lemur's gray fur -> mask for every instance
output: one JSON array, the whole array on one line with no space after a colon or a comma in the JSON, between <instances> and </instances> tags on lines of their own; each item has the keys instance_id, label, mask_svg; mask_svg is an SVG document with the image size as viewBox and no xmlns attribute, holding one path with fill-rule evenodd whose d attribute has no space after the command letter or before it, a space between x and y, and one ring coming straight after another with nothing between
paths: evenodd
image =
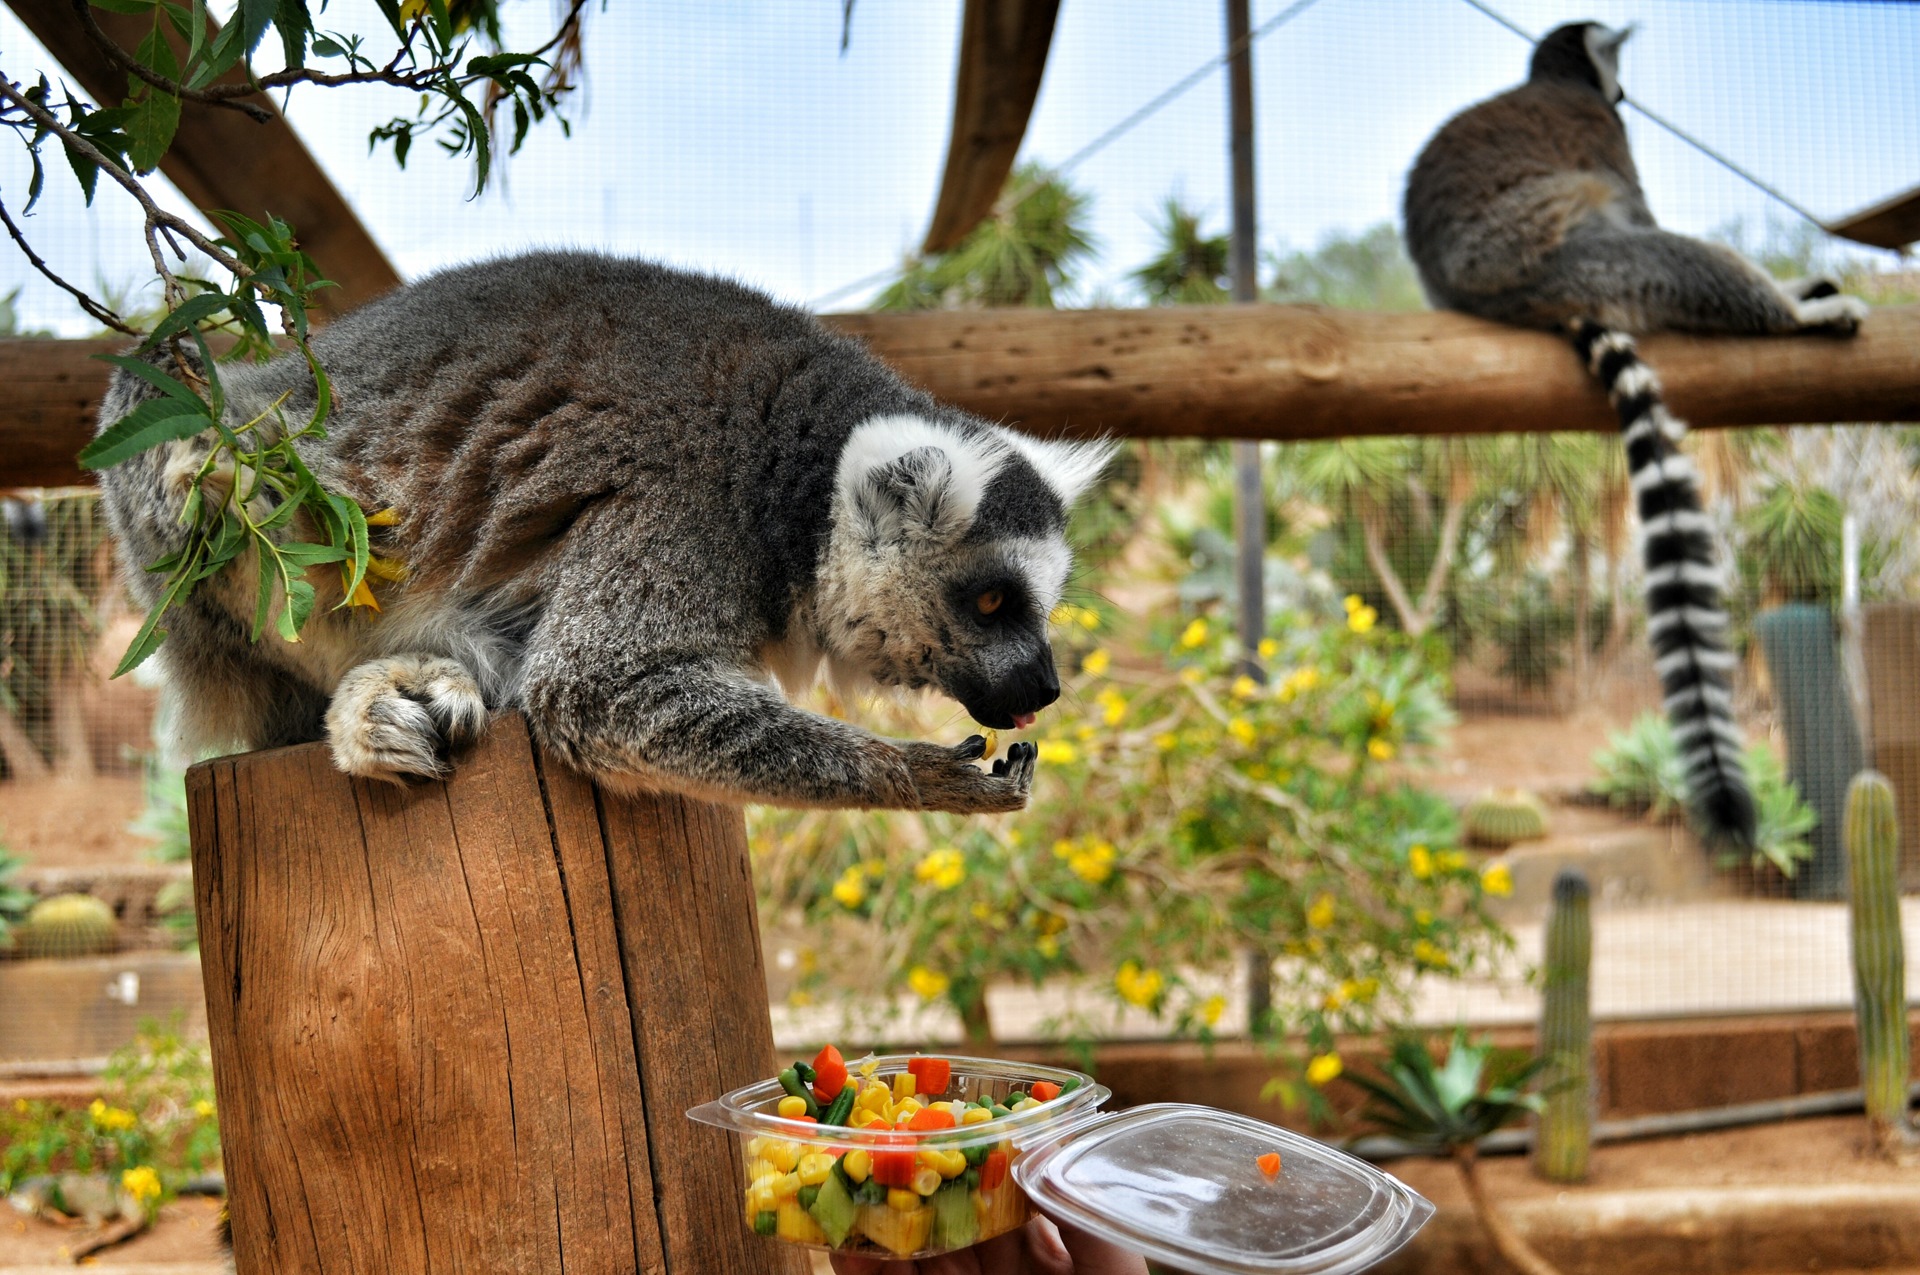
<instances>
[{"instance_id":1,"label":"lemur's gray fur","mask_svg":"<svg viewBox=\"0 0 1920 1275\"><path fill-rule=\"evenodd\" d=\"M1643 530L1652 644L1670 718L1681 746L1697 822L1709 839L1741 846L1752 844L1756 811L1743 774L1731 703L1731 655L1713 527L1702 510L1695 468L1676 446L1686 427L1664 408L1656 375L1639 357L1630 333L1664 330L1757 335L1813 331L1852 335L1867 309L1823 278L1783 285L1730 249L1662 231L1648 209L1619 115L1618 52L1629 32L1582 22L1557 28L1536 46L1527 83L1456 115L1427 143L1409 177L1404 203L1407 246L1433 304L1517 325L1567 331L1617 410Z\"/></svg>"},{"instance_id":2,"label":"lemur's gray fur","mask_svg":"<svg viewBox=\"0 0 1920 1275\"><path fill-rule=\"evenodd\" d=\"M1110 447L1036 440L934 403L851 341L743 286L634 261L556 251L447 270L337 320L313 340L336 394L326 440L301 451L323 483L401 521L376 533L375 553L406 563L405 583L377 586L381 612L327 609L341 594L337 567L309 572L321 598L301 642L251 641L251 563L201 586L171 620L160 658L187 747L268 746L326 737L342 770L379 779L439 775L498 707L523 707L539 741L574 765L613 785L681 790L721 800L981 812L1020 809L1029 795L1034 747L1018 743L986 772L977 735L957 747L889 740L786 702L823 668L839 685L942 689L987 727L1022 726L1059 694L1046 628L1068 574L1067 510L1103 469ZM151 603L159 581L141 568L179 546L181 500L208 447L204 436L145 453L102 476L106 505L133 588ZM305 420L314 391L302 361L224 369L230 421L247 421L287 392L286 419ZM121 373L101 409L109 424L151 391Z\"/></svg>"}]
</instances>

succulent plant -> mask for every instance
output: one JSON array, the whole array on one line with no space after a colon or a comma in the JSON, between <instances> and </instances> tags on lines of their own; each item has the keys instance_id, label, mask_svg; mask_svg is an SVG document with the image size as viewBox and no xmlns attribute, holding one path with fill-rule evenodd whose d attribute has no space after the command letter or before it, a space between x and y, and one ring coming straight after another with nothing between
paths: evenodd
<instances>
[{"instance_id":1,"label":"succulent plant","mask_svg":"<svg viewBox=\"0 0 1920 1275\"><path fill-rule=\"evenodd\" d=\"M1886 1154L1911 1155L1917 1137L1907 1118L1910 1047L1906 1017L1905 960L1900 916L1898 872L1899 838L1893 790L1885 778L1873 771L1863 771L1852 779L1846 803L1843 833L1849 868L1851 939L1856 1021L1866 1110L1873 1144Z\"/></svg>"},{"instance_id":2,"label":"succulent plant","mask_svg":"<svg viewBox=\"0 0 1920 1275\"><path fill-rule=\"evenodd\" d=\"M1532 793L1518 789L1490 790L1467 805L1462 821L1469 843L1502 850L1519 842L1545 837L1548 832L1548 818L1543 804Z\"/></svg>"},{"instance_id":3,"label":"succulent plant","mask_svg":"<svg viewBox=\"0 0 1920 1275\"><path fill-rule=\"evenodd\" d=\"M90 956L111 951L117 941L118 925L111 907L87 894L64 894L43 899L31 908L26 918L14 931L20 955L31 958Z\"/></svg>"},{"instance_id":4,"label":"succulent plant","mask_svg":"<svg viewBox=\"0 0 1920 1275\"><path fill-rule=\"evenodd\" d=\"M1544 1102L1537 1119L1533 1158L1535 1173L1554 1182L1577 1182L1586 1178L1593 1110L1592 1026L1590 999L1591 931L1590 888L1583 874L1567 869L1554 880L1552 910L1546 926L1543 969L1544 983L1538 1054L1543 1063Z\"/></svg>"}]
</instances>

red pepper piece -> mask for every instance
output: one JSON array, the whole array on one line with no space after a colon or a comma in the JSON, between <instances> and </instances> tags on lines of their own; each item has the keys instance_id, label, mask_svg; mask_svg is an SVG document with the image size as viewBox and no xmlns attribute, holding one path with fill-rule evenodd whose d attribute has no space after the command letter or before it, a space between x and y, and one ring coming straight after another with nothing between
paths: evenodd
<instances>
[{"instance_id":1,"label":"red pepper piece","mask_svg":"<svg viewBox=\"0 0 1920 1275\"><path fill-rule=\"evenodd\" d=\"M829 1104L840 1095L850 1077L841 1052L830 1043L820 1051L813 1062L815 1074L813 1091L820 1104Z\"/></svg>"},{"instance_id":2,"label":"red pepper piece","mask_svg":"<svg viewBox=\"0 0 1920 1275\"><path fill-rule=\"evenodd\" d=\"M950 1082L951 1074L951 1064L946 1058L916 1057L909 1060L907 1067L908 1072L915 1077L917 1094L936 1099L945 1092Z\"/></svg>"},{"instance_id":3,"label":"red pepper piece","mask_svg":"<svg viewBox=\"0 0 1920 1275\"><path fill-rule=\"evenodd\" d=\"M1008 1157L1004 1151L996 1149L988 1154L981 1169L980 1186L981 1191L992 1191L998 1188L1006 1179L1008 1171Z\"/></svg>"},{"instance_id":4,"label":"red pepper piece","mask_svg":"<svg viewBox=\"0 0 1920 1275\"><path fill-rule=\"evenodd\" d=\"M871 1152L871 1175L873 1180L886 1187L903 1188L910 1186L916 1167L916 1156L914 1150L882 1150L876 1147Z\"/></svg>"},{"instance_id":5,"label":"red pepper piece","mask_svg":"<svg viewBox=\"0 0 1920 1275\"><path fill-rule=\"evenodd\" d=\"M930 1106L913 1114L907 1125L908 1129L914 1131L928 1131L948 1129L956 1126L956 1119L946 1107Z\"/></svg>"},{"instance_id":6,"label":"red pepper piece","mask_svg":"<svg viewBox=\"0 0 1920 1275\"><path fill-rule=\"evenodd\" d=\"M1030 1093L1034 1100L1044 1103L1058 1097L1061 1091L1058 1084L1044 1080L1034 1082L1030 1088Z\"/></svg>"}]
</instances>

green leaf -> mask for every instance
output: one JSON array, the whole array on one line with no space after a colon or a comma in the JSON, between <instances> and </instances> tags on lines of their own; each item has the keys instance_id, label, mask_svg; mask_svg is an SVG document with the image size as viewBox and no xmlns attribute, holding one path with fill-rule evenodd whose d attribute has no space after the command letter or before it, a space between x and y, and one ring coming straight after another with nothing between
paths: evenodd
<instances>
[{"instance_id":1,"label":"green leaf","mask_svg":"<svg viewBox=\"0 0 1920 1275\"><path fill-rule=\"evenodd\" d=\"M291 579L286 584L287 600L277 618L278 629L282 637L289 642L298 642L300 633L311 613L315 602L315 591L312 585L303 580Z\"/></svg>"},{"instance_id":2,"label":"green leaf","mask_svg":"<svg viewBox=\"0 0 1920 1275\"><path fill-rule=\"evenodd\" d=\"M314 565L346 561L350 555L348 550L340 546L294 542L280 545L277 552L290 563L303 568Z\"/></svg>"},{"instance_id":3,"label":"green leaf","mask_svg":"<svg viewBox=\"0 0 1920 1275\"><path fill-rule=\"evenodd\" d=\"M130 671L146 660L165 640L168 633L157 626L168 608L176 602L188 585L192 564L190 558L187 565L170 580L160 599L156 602L111 676L116 678Z\"/></svg>"},{"instance_id":4,"label":"green leaf","mask_svg":"<svg viewBox=\"0 0 1920 1275\"><path fill-rule=\"evenodd\" d=\"M115 354L100 354L92 357L117 366L147 382L163 393L185 404L205 410L203 401L187 387L148 362L135 357Z\"/></svg>"},{"instance_id":5,"label":"green leaf","mask_svg":"<svg viewBox=\"0 0 1920 1275\"><path fill-rule=\"evenodd\" d=\"M79 453L79 462L83 467L98 470L117 464L164 442L192 437L212 425L204 408L186 413L178 402L170 400L148 400L99 435Z\"/></svg>"},{"instance_id":6,"label":"green leaf","mask_svg":"<svg viewBox=\"0 0 1920 1275\"><path fill-rule=\"evenodd\" d=\"M208 292L191 297L158 323L143 344L142 349L150 349L174 333L197 328L200 323L228 308L229 299L222 293Z\"/></svg>"},{"instance_id":7,"label":"green leaf","mask_svg":"<svg viewBox=\"0 0 1920 1275\"><path fill-rule=\"evenodd\" d=\"M313 30L311 19L305 0L278 0L273 23L280 32L286 64L291 69L305 66L307 42Z\"/></svg>"},{"instance_id":8,"label":"green leaf","mask_svg":"<svg viewBox=\"0 0 1920 1275\"><path fill-rule=\"evenodd\" d=\"M160 0L90 0L91 6L114 13L138 15L147 13L155 8Z\"/></svg>"},{"instance_id":9,"label":"green leaf","mask_svg":"<svg viewBox=\"0 0 1920 1275\"><path fill-rule=\"evenodd\" d=\"M252 55L269 25L276 21L276 6L279 0L241 0L236 18L242 21L241 39L243 56ZM301 7L301 18L305 16L304 7ZM299 64L289 63L293 67Z\"/></svg>"},{"instance_id":10,"label":"green leaf","mask_svg":"<svg viewBox=\"0 0 1920 1275\"><path fill-rule=\"evenodd\" d=\"M317 36L312 40L311 49L316 56L329 58L345 56L346 50L334 40L324 36Z\"/></svg>"},{"instance_id":11,"label":"green leaf","mask_svg":"<svg viewBox=\"0 0 1920 1275\"><path fill-rule=\"evenodd\" d=\"M152 172L169 148L179 124L182 104L177 96L128 77L145 90L134 104L134 113L128 123L128 135L130 139L129 160L137 173ZM154 70L170 78L177 77L178 71L171 48L157 28L142 42L136 56Z\"/></svg>"},{"instance_id":12,"label":"green leaf","mask_svg":"<svg viewBox=\"0 0 1920 1275\"><path fill-rule=\"evenodd\" d=\"M256 603L249 640L257 642L266 628L271 612L275 583L279 576L279 571L272 557L264 552L259 555L257 562L257 582Z\"/></svg>"}]
</instances>

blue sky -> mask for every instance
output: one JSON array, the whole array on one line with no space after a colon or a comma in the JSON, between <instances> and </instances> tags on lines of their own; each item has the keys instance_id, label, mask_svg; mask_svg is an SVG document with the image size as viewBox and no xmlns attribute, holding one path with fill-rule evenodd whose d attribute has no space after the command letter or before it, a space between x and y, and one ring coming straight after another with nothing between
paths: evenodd
<instances>
[{"instance_id":1,"label":"blue sky","mask_svg":"<svg viewBox=\"0 0 1920 1275\"><path fill-rule=\"evenodd\" d=\"M945 155L960 0L858 0L849 52L839 53L839 0L615 0L592 20L588 84L570 141L551 128L536 132L497 190L469 200L470 169L419 145L406 173L366 145L367 130L399 106L382 90L299 91L291 104L295 124L405 274L536 245L577 245L664 259L742 278L799 302L896 264L923 233ZM1628 89L1824 216L1835 216L1920 182L1920 5L1795 3L1785 0L1507 0L1496 6L1534 32L1581 17L1641 26L1622 65ZM1447 115L1522 78L1527 45L1459 0L1322 0L1256 47L1258 167L1262 247L1303 246L1394 217L1403 174L1425 138ZM1025 155L1060 161L1216 52L1223 41L1220 0L1066 0ZM1126 301L1125 273L1151 254L1149 217L1165 194L1178 193L1225 225L1224 81L1219 73L1079 167L1071 178L1092 195L1100 253L1084 293ZM1738 218L1757 229L1779 205L1637 117L1628 122L1655 214L1676 230L1703 234ZM62 170L28 229L59 269L118 288L142 279L142 250L130 204L106 188L88 215ZM21 284L23 320L73 333L88 326L6 246L0 244L0 295ZM0 8L0 66L18 80L45 58L7 11ZM516 0L507 16L528 44L551 19L541 0ZM24 193L26 164L8 147L0 150L0 192L16 209ZM365 0L333 0L322 25L375 27ZM1281 9L1281 0L1254 0L1254 22Z\"/></svg>"}]
</instances>

